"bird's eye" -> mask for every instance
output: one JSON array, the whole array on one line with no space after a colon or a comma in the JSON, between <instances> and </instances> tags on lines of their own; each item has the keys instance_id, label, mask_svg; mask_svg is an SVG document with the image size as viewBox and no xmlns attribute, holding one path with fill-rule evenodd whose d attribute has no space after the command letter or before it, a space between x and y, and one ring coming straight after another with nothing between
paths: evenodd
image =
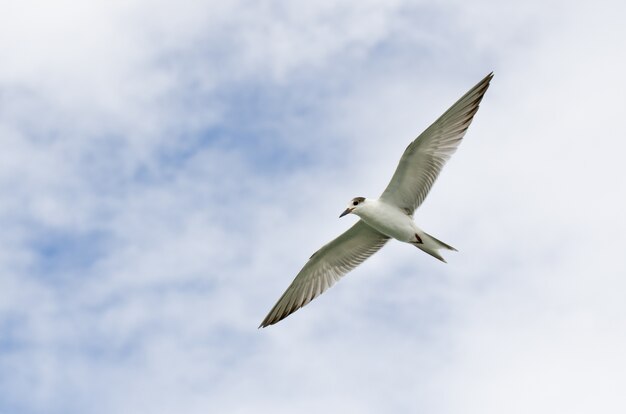
<instances>
[{"instance_id":1,"label":"bird's eye","mask_svg":"<svg viewBox=\"0 0 626 414\"><path fill-rule=\"evenodd\" d=\"M354 201L353 204L355 206L356 206L360 203L358 201Z\"/></svg>"}]
</instances>

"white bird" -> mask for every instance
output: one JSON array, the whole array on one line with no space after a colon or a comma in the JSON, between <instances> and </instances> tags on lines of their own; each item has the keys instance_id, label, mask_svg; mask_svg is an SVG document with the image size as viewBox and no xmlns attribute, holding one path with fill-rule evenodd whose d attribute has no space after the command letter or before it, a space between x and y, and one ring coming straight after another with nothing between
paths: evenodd
<instances>
[{"instance_id":1,"label":"white bird","mask_svg":"<svg viewBox=\"0 0 626 414\"><path fill-rule=\"evenodd\" d=\"M389 184L378 199L359 197L352 199L340 218L350 213L360 216L359 221L349 229L314 253L262 322L259 328L275 324L307 304L380 249L391 238L411 244L445 263L438 250L457 250L419 229L413 220L414 211L424 200L445 163L455 151L468 129L493 76L493 71L466 93L407 147Z\"/></svg>"}]
</instances>

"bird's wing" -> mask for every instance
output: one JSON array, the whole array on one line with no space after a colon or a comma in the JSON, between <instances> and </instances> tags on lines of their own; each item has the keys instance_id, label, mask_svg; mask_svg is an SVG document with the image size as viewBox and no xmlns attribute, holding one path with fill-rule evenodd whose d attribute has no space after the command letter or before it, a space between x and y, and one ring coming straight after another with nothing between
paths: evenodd
<instances>
[{"instance_id":1,"label":"bird's wing","mask_svg":"<svg viewBox=\"0 0 626 414\"><path fill-rule=\"evenodd\" d=\"M307 304L326 290L346 274L379 250L386 243L389 238L371 227L360 219L356 224L335 239L324 246L314 253L281 297L268 314L259 327L265 327L276 323Z\"/></svg>"},{"instance_id":2,"label":"bird's wing","mask_svg":"<svg viewBox=\"0 0 626 414\"><path fill-rule=\"evenodd\" d=\"M390 182L380 198L385 201L402 209L412 216L417 207L422 203L445 163L456 150L479 107L480 102L489 85L494 73L490 73L464 95L407 147Z\"/></svg>"}]
</instances>

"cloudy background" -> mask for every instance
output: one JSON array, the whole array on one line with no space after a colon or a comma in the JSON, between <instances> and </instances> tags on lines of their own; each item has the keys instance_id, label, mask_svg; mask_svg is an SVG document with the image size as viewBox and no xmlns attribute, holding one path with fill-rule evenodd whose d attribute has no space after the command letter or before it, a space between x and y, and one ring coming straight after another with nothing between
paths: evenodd
<instances>
[{"instance_id":1,"label":"cloudy background","mask_svg":"<svg viewBox=\"0 0 626 414\"><path fill-rule=\"evenodd\" d=\"M625 3L616 1L443 2L369 1L285 2L1 1L0 6L0 413L316 413L325 412L530 413L623 413L626 409L626 175L624 133L620 125L626 112ZM444 265L412 247L393 242L310 305L274 327L257 331L258 324L313 251L351 225L356 218L336 219L350 197L379 195L407 144L458 97L493 69L495 77L465 140L415 217L424 229L459 249Z\"/></svg>"}]
</instances>

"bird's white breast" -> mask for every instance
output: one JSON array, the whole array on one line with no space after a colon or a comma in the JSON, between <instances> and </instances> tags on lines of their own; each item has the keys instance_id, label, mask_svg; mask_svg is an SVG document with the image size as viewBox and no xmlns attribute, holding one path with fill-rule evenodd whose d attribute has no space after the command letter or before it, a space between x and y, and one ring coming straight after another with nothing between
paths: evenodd
<instances>
[{"instance_id":1,"label":"bird's white breast","mask_svg":"<svg viewBox=\"0 0 626 414\"><path fill-rule=\"evenodd\" d=\"M380 200L372 200L368 199L356 214L362 218L367 224L386 235L401 241L407 242L415 240L415 234L418 230L410 216L400 209L394 206L388 204Z\"/></svg>"}]
</instances>

